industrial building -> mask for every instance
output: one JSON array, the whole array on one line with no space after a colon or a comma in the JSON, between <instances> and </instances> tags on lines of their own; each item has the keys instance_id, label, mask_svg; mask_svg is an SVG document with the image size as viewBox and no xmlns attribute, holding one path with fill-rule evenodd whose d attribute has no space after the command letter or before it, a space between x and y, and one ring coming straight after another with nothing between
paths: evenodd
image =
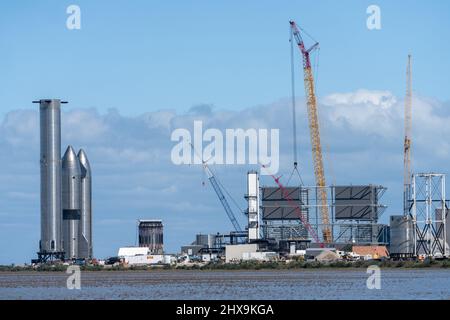
<instances>
[{"instance_id":1,"label":"industrial building","mask_svg":"<svg viewBox=\"0 0 450 320\"><path fill-rule=\"evenodd\" d=\"M223 234L219 233L215 234L197 234L195 239L191 244L185 245L181 247L181 253L185 255L194 256L199 256L215 254L219 256L225 256L225 249L227 245L238 245L247 243L247 236L240 232L229 232L231 233ZM245 237L245 241L243 240Z\"/></svg>"},{"instance_id":2,"label":"industrial building","mask_svg":"<svg viewBox=\"0 0 450 320\"><path fill-rule=\"evenodd\" d=\"M229 245L225 246L225 262L228 263L234 262L254 260L261 261L271 261L275 260L279 258L279 254L275 252L271 251L261 251L257 243L253 243L249 244Z\"/></svg>"},{"instance_id":3,"label":"industrial building","mask_svg":"<svg viewBox=\"0 0 450 320\"><path fill-rule=\"evenodd\" d=\"M121 247L118 251L117 256L125 266L142 265L140 266L151 265L156 265L171 264L176 262L176 258L172 255L166 255L163 251L163 225L162 220L150 219L141 219L137 221L138 242L138 246Z\"/></svg>"},{"instance_id":4,"label":"industrial building","mask_svg":"<svg viewBox=\"0 0 450 320\"><path fill-rule=\"evenodd\" d=\"M35 102L40 104L40 163L41 181L40 185L41 201L41 239L39 243L38 259L32 261L43 262L58 260L72 260L79 259L88 260L93 258L92 233L92 215L91 168L84 150L80 150L77 155L70 145L61 160L61 104L68 103L57 99L43 99Z\"/></svg>"},{"instance_id":5,"label":"industrial building","mask_svg":"<svg viewBox=\"0 0 450 320\"><path fill-rule=\"evenodd\" d=\"M151 254L163 254L163 225L161 220L138 220L138 237L139 247L148 247Z\"/></svg>"},{"instance_id":6,"label":"industrial building","mask_svg":"<svg viewBox=\"0 0 450 320\"><path fill-rule=\"evenodd\" d=\"M175 258L173 256L160 254L152 254L150 248L146 247L121 247L118 251L117 257L121 259L124 264L129 266L136 265L152 265L171 264L175 262Z\"/></svg>"}]
</instances>

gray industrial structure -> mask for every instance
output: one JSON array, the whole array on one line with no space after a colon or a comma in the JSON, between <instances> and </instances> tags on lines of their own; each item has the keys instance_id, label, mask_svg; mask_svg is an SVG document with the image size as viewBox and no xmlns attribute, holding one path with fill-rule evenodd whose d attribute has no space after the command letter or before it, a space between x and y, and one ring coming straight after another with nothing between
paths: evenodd
<instances>
[{"instance_id":1,"label":"gray industrial structure","mask_svg":"<svg viewBox=\"0 0 450 320\"><path fill-rule=\"evenodd\" d=\"M260 205L260 216L258 220L248 219L248 233L242 232L236 232L228 234L199 234L194 242L181 248L182 254L197 255L212 253L222 254L226 246L231 244L256 243L261 250L277 251L283 253L291 253L311 247L319 246L323 239L314 237L313 233L321 236L323 225L320 218L320 210L321 204L318 198L318 187L296 186L285 187L261 186L257 195L253 190L258 184L253 182L258 181L257 172L251 171L247 174L248 188L246 196L248 203L247 213L256 213L255 206ZM351 186L334 186L326 187L328 195L327 205L332 218L330 225L334 242L327 245L342 248L354 245L389 245L389 226L377 222L386 207L378 202L387 188L377 185ZM250 229L261 224L262 235L260 239L256 238L257 233L251 233ZM248 237L242 242L242 236Z\"/></svg>"},{"instance_id":2,"label":"gray industrial structure","mask_svg":"<svg viewBox=\"0 0 450 320\"><path fill-rule=\"evenodd\" d=\"M373 221L378 219L379 210L378 199L383 191L384 193L384 188L379 186L369 185L363 186L334 186L334 216L336 220L346 220Z\"/></svg>"},{"instance_id":3,"label":"gray industrial structure","mask_svg":"<svg viewBox=\"0 0 450 320\"><path fill-rule=\"evenodd\" d=\"M450 238L449 224L447 222L449 204L445 197L445 175L437 173L421 173L417 174L412 174L411 185L408 185L405 202L405 213L401 216L391 216L390 225L390 253L393 258L409 258L422 256L427 257L448 257L450 253L450 248L449 244ZM442 214L444 207L446 215Z\"/></svg>"},{"instance_id":4,"label":"gray industrial structure","mask_svg":"<svg viewBox=\"0 0 450 320\"><path fill-rule=\"evenodd\" d=\"M448 215L450 211L447 207L445 217L445 223L444 223L442 215L442 209L436 209L435 213L436 219L435 227L439 234L438 237L439 241L442 245L442 247L444 247L444 243L447 251L446 257L447 256L449 255L450 245L450 222L448 219Z\"/></svg>"},{"instance_id":5,"label":"gray industrial structure","mask_svg":"<svg viewBox=\"0 0 450 320\"><path fill-rule=\"evenodd\" d=\"M243 244L247 243L247 232L241 232L233 231L226 234L216 233L218 234L197 234L195 240L191 244L182 246L180 251L184 254L193 255L209 254L213 253L220 254L224 254L226 245L234 245Z\"/></svg>"},{"instance_id":6,"label":"gray industrial structure","mask_svg":"<svg viewBox=\"0 0 450 320\"><path fill-rule=\"evenodd\" d=\"M445 195L445 175L437 173L420 173L412 175L412 182L409 202L409 216L411 216L413 222L414 238L414 256L422 255L429 256L435 256L439 255L443 257L448 256L450 249L448 243L446 228L447 223L447 214L442 215L443 207L447 213L448 205Z\"/></svg>"},{"instance_id":7,"label":"gray industrial structure","mask_svg":"<svg viewBox=\"0 0 450 320\"><path fill-rule=\"evenodd\" d=\"M248 216L248 242L258 241L261 237L260 216L260 203L259 180L259 176L257 171L249 171L247 174L247 194L244 196L247 200L248 205L246 213Z\"/></svg>"},{"instance_id":8,"label":"gray industrial structure","mask_svg":"<svg viewBox=\"0 0 450 320\"><path fill-rule=\"evenodd\" d=\"M262 201L261 200L262 209L263 232L265 239L275 239L276 241L291 240L303 240L308 238L308 233L306 228L299 218L297 209L299 208L304 220L309 222L308 192L308 188L294 187L285 187L284 193L277 187L261 187ZM294 207L287 199L288 198L298 205Z\"/></svg>"},{"instance_id":9,"label":"gray industrial structure","mask_svg":"<svg viewBox=\"0 0 450 320\"><path fill-rule=\"evenodd\" d=\"M412 218L408 215L394 215L390 217L390 256L394 258L409 258L413 257L414 253L414 242L413 225Z\"/></svg>"},{"instance_id":10,"label":"gray industrial structure","mask_svg":"<svg viewBox=\"0 0 450 320\"><path fill-rule=\"evenodd\" d=\"M138 220L138 227L139 247L149 247L149 253L154 254L163 254L163 225L161 220Z\"/></svg>"},{"instance_id":11,"label":"gray industrial structure","mask_svg":"<svg viewBox=\"0 0 450 320\"><path fill-rule=\"evenodd\" d=\"M44 99L32 102L40 104L40 162L41 182L40 186L41 196L41 236L37 262L43 262L55 260L92 259L92 219L91 196L91 173L89 163L85 153L81 149L77 157L71 145L68 147L62 160L61 159L61 104L66 102L55 99Z\"/></svg>"},{"instance_id":12,"label":"gray industrial structure","mask_svg":"<svg viewBox=\"0 0 450 320\"><path fill-rule=\"evenodd\" d=\"M385 187L378 185L345 185L343 186L331 186L331 192L333 201L331 210L333 223L332 227L333 233L333 239L335 243L350 243L358 245L388 245L390 236L389 231L389 226L377 222L386 209L385 205L380 204L380 200L386 191Z\"/></svg>"},{"instance_id":13,"label":"gray industrial structure","mask_svg":"<svg viewBox=\"0 0 450 320\"><path fill-rule=\"evenodd\" d=\"M389 227L377 222L386 207L378 202L387 188L376 185L351 186L335 186L325 187L327 195L329 210L331 214L331 230L334 243L339 245L352 244L389 244ZM311 239L311 235L304 223L308 223L319 237L322 233L322 224L319 212L321 204L318 200L318 187L300 186L302 187L284 187L283 191L278 187L261 187L263 232L265 239L273 239L279 243L297 242L302 244Z\"/></svg>"}]
</instances>

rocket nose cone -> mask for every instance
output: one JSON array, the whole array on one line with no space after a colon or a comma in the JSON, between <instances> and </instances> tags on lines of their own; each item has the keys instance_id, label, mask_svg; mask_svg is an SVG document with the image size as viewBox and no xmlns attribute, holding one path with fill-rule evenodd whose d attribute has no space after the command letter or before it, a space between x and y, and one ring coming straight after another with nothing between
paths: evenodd
<instances>
[{"instance_id":1,"label":"rocket nose cone","mask_svg":"<svg viewBox=\"0 0 450 320\"><path fill-rule=\"evenodd\" d=\"M62 166L65 167L78 167L79 169L79 162L75 152L72 146L69 145L66 150L62 160Z\"/></svg>"},{"instance_id":2,"label":"rocket nose cone","mask_svg":"<svg viewBox=\"0 0 450 320\"><path fill-rule=\"evenodd\" d=\"M90 170L90 164L86 154L84 150L82 149L80 149L78 153L78 157L80 162L85 168Z\"/></svg>"}]
</instances>

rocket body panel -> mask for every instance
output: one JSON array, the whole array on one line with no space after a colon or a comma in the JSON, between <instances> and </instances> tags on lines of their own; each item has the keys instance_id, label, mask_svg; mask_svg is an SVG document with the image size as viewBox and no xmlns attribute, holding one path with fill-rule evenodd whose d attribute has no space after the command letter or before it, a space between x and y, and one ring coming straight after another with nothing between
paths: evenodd
<instances>
[{"instance_id":1,"label":"rocket body panel","mask_svg":"<svg viewBox=\"0 0 450 320\"><path fill-rule=\"evenodd\" d=\"M45 253L53 253L63 251L62 238L61 176L61 127L60 100L55 99L53 100L40 100L40 167L41 181L40 185L41 193L41 229L40 252Z\"/></svg>"},{"instance_id":2,"label":"rocket body panel","mask_svg":"<svg viewBox=\"0 0 450 320\"><path fill-rule=\"evenodd\" d=\"M77 259L79 254L78 255L79 250L78 245L78 230L79 220L73 219L63 219L63 231L64 245L65 259Z\"/></svg>"},{"instance_id":3,"label":"rocket body panel","mask_svg":"<svg viewBox=\"0 0 450 320\"><path fill-rule=\"evenodd\" d=\"M62 160L62 196L63 218L63 227L64 249L66 259L75 259L79 257L78 248L78 230L81 217L81 175L82 173L79 161L72 147L70 145L66 151Z\"/></svg>"},{"instance_id":4,"label":"rocket body panel","mask_svg":"<svg viewBox=\"0 0 450 320\"><path fill-rule=\"evenodd\" d=\"M81 167L82 174L81 185L81 217L79 227L79 248L80 258L92 259L93 255L92 234L92 188L91 171L90 164L86 155L86 154L82 148L78 153L78 157Z\"/></svg>"}]
</instances>

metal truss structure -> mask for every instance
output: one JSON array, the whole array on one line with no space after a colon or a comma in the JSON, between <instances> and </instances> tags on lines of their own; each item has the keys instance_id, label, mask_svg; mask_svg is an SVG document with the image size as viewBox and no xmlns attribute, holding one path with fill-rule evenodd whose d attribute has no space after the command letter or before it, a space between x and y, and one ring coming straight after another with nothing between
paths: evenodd
<instances>
[{"instance_id":1,"label":"metal truss structure","mask_svg":"<svg viewBox=\"0 0 450 320\"><path fill-rule=\"evenodd\" d=\"M411 196L409 208L409 213L413 221L414 239L414 256L418 256L422 255L430 257L436 257L438 256L447 257L449 252L446 217L448 208L445 197L445 174L433 173L412 174ZM445 207L445 214L442 213Z\"/></svg>"},{"instance_id":2,"label":"metal truss structure","mask_svg":"<svg viewBox=\"0 0 450 320\"><path fill-rule=\"evenodd\" d=\"M65 261L65 252L38 252L38 259L32 261L34 262L39 263L44 263L56 261Z\"/></svg>"},{"instance_id":3,"label":"metal truss structure","mask_svg":"<svg viewBox=\"0 0 450 320\"><path fill-rule=\"evenodd\" d=\"M323 236L323 229L325 226L322 221L321 208L323 205L321 194L327 192L327 201L326 205L331 215L331 222L327 225L330 229L332 236L332 242L336 244L360 244L358 245L370 244L387 245L389 242L389 231L386 225L382 225L378 223L378 219L386 209L386 206L379 204L377 201L372 204L368 205L365 211L375 212L375 214L371 214L372 219L336 219L335 213L338 206L335 202L335 186L320 187L318 186L302 186L302 195L306 194L308 196L302 196L302 200L299 205L299 207L318 237L320 241L324 241ZM264 238L268 239L285 240L311 239L311 235L299 219L295 220L290 219L268 220L263 220L263 228ZM387 189L381 186L370 186L375 190L378 201ZM354 211L361 210L359 208Z\"/></svg>"}]
</instances>

